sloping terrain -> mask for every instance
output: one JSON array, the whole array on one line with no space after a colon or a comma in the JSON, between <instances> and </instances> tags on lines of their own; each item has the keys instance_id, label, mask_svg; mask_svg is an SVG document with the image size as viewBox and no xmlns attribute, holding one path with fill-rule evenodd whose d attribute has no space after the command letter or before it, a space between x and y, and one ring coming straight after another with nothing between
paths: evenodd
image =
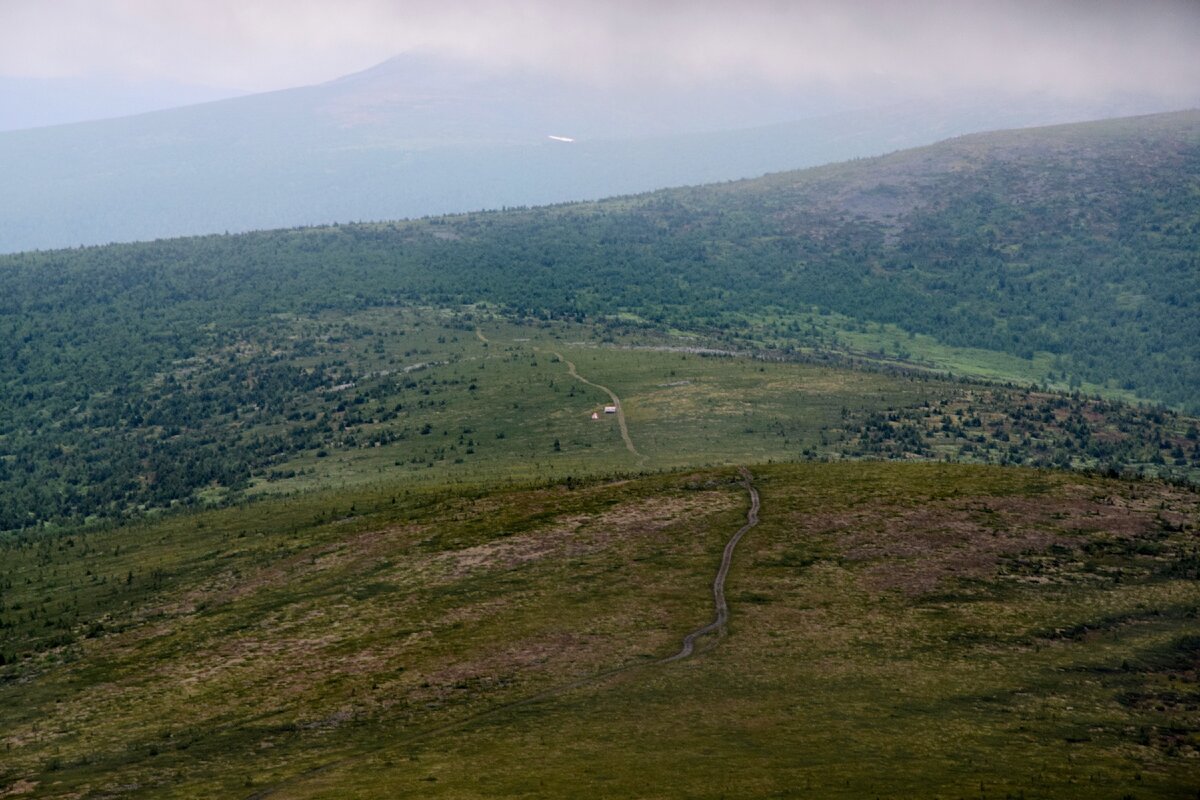
<instances>
[{"instance_id":1,"label":"sloping terrain","mask_svg":"<svg viewBox=\"0 0 1200 800\"><path fill-rule=\"evenodd\" d=\"M311 494L111 530L4 540L0 696L0 789L17 796L224 797L553 797L576 792L598 797L924 796L1177 798L1193 791L1200 777L1195 613L1200 604L1195 540L1200 504L1195 492L1163 485L1003 467L852 463L751 467L762 502L759 522L739 542L725 588L730 610L729 633L700 655L663 664L685 633L713 619L711 583L729 536L747 519L747 490L733 469L688 471L638 479L496 489L466 486Z\"/></svg>"},{"instance_id":2,"label":"sloping terrain","mask_svg":"<svg viewBox=\"0 0 1200 800\"><path fill-rule=\"evenodd\" d=\"M11 255L0 264L0 529L114 517L179 503L233 500L272 482L291 489L425 473L434 480L506 473L523 479L800 457L946 458L1106 469L1188 479L1200 459L1194 415L1200 383L1200 270L1200 114L1191 112L968 137L884 157L741 182L580 204L374 225L339 226ZM620 432L587 421L604 394L595 383L628 400L620 415L642 429L637 461L601 445ZM1032 388L967 390L947 373ZM496 338L494 349L475 336L482 322ZM576 382L564 361L576 364L592 384ZM730 358L695 371L699 358Z\"/></svg>"},{"instance_id":3,"label":"sloping terrain","mask_svg":"<svg viewBox=\"0 0 1200 800\"><path fill-rule=\"evenodd\" d=\"M701 339L570 323L515 323L484 312L388 308L273 319L274 323L232 337L205 325L212 338L186 359L154 361L141 354L171 340L135 340L98 360L91 345L72 352L42 340L46 361L16 362L0 429L0 530L82 524L187 504L234 502L250 496L398 481L417 484L594 476L704 464L851 458L938 459L1076 468L1194 480L1200 478L1200 421L1168 411L1042 391L963 383L917 371L834 358L704 348Z\"/></svg>"},{"instance_id":4,"label":"sloping terrain","mask_svg":"<svg viewBox=\"0 0 1200 800\"><path fill-rule=\"evenodd\" d=\"M864 96L817 86L788 91L767 83L740 82L692 88L647 82L637 87L609 87L410 55L328 83L101 121L0 133L0 174L5 175L5 191L0 193L0 252L337 222L385 219L590 199L677 185L742 178L911 147L966 132L1087 119L1153 109L974 96L932 101L908 98L894 87Z\"/></svg>"},{"instance_id":5,"label":"sloping terrain","mask_svg":"<svg viewBox=\"0 0 1200 800\"><path fill-rule=\"evenodd\" d=\"M117 327L153 360L189 352L205 338L204 320L242 332L268 315L415 302L438 306L487 302L518 313L571 318L627 314L651 324L770 340L782 346L837 344L870 328L889 351L938 363L947 347L1008 358L1002 368L1039 382L1103 391L1193 408L1200 381L1198 296L1200 111L968 137L885 157L732 184L670 191L597 203L396 223L169 241L75 252L31 253L0 259L0 305L15 363L47 334L45 312L69 306L82 323L61 336L95 338L96 328Z\"/></svg>"},{"instance_id":6,"label":"sloping terrain","mask_svg":"<svg viewBox=\"0 0 1200 800\"><path fill-rule=\"evenodd\" d=\"M564 206L403 222L267 232L6 256L0 268L0 797L911 797L1181 798L1200 786L1200 653L1194 625L1200 602L1200 427L1195 412L1200 115L1192 113L956 139L922 150L751 181Z\"/></svg>"}]
</instances>

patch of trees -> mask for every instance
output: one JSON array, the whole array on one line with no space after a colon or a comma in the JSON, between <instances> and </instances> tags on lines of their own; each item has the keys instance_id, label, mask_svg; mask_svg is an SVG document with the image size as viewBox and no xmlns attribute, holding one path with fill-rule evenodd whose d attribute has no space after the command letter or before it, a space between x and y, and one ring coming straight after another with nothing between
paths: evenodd
<instances>
[{"instance_id":1,"label":"patch of trees","mask_svg":"<svg viewBox=\"0 0 1200 800\"><path fill-rule=\"evenodd\" d=\"M987 389L974 388L918 405L867 414L847 412L827 453L855 457L898 458L938 458L1059 468L1081 467L1116 474L1151 476L1195 483L1200 476L1200 446L1193 421L1166 409L1144 409L1117 402L996 387Z\"/></svg>"},{"instance_id":2,"label":"patch of trees","mask_svg":"<svg viewBox=\"0 0 1200 800\"><path fill-rule=\"evenodd\" d=\"M408 223L355 225L192 238L0 257L0 530L46 519L73 519L184 498L207 485L235 489L279 454L329 445L345 430L389 412L348 406L311 418L295 398L350 379L346 364L300 365L322 351L320 342L281 323L391 306L453 306L482 302L518 318L576 320L632 315L647 326L737 334L765 313L836 311L854 324L889 323L952 345L987 349L1022 357L1051 352L1061 380L1113 385L1195 412L1200 410L1200 285L1200 145L1192 127L1153 129L1075 128L1051 142L958 144L738 184L667 191L618 201L474 214ZM1090 458L1115 461L1141 458L1076 422L1059 433ZM988 438L1023 458L1063 459L1056 451L1025 451L1023 432L1006 429ZM1159 449L1149 463L1190 466L1195 447L1180 441ZM364 342L376 334L370 326L348 324L328 334L329 341ZM892 217L854 199L882 192L905 201ZM888 434L906 452L924 454L920 428ZM803 343L799 327L785 334Z\"/></svg>"}]
</instances>

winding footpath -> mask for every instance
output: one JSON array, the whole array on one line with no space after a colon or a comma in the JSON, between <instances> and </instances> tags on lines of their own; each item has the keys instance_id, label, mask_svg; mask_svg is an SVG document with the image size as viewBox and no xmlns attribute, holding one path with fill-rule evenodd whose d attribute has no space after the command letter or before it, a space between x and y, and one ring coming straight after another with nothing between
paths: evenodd
<instances>
[{"instance_id":1,"label":"winding footpath","mask_svg":"<svg viewBox=\"0 0 1200 800\"><path fill-rule=\"evenodd\" d=\"M638 669L681 661L710 650L726 635L729 611L724 589L736 547L747 532L758 524L761 505L759 494L753 483L753 475L744 467L738 467L739 473L751 500L745 522L726 543L717 573L712 585L712 593L716 617L713 621L690 632L683 639L681 649L674 654L653 660L631 663L550 688L524 698L495 706L467 717L419 732L403 740L403 744L413 744L437 735L459 729L467 725L513 709L528 706L587 685L598 683L616 675ZM247 800L262 800L285 788L352 762L361 756L338 759L309 769L281 782L248 795ZM695 650L698 639L713 633L717 633L717 641L701 650ZM567 362L576 377L573 364Z\"/></svg>"},{"instance_id":2,"label":"winding footpath","mask_svg":"<svg viewBox=\"0 0 1200 800\"><path fill-rule=\"evenodd\" d=\"M738 468L750 496L751 503L746 522L730 539L725 546L720 566L712 587L716 617L714 621L693 631L685 636L679 652L658 662L667 663L684 659L692 655L698 639L715 631L722 639L726 633L729 611L724 592L724 586L732 561L734 550L744 535L757 524L760 507L760 496L752 481L752 474L744 467Z\"/></svg>"},{"instance_id":3,"label":"winding footpath","mask_svg":"<svg viewBox=\"0 0 1200 800\"><path fill-rule=\"evenodd\" d=\"M616 409L616 413L619 429L626 448L630 453L639 459L639 466L647 459L636 448L630 436L622 404L619 397L609 388L591 381L579 374L575 364L556 351L548 351L567 365L569 374L580 382L601 390L608 395Z\"/></svg>"},{"instance_id":4,"label":"winding footpath","mask_svg":"<svg viewBox=\"0 0 1200 800\"><path fill-rule=\"evenodd\" d=\"M631 454L637 458L639 467L646 461L646 457L637 450L630 435L621 400L611 389L587 379L579 373L575 364L556 350L548 350L551 354L567 365L569 375L582 383L598 389L608 395L617 410L616 414L620 433L626 448ZM489 345L490 341L479 327L475 327L475 334L479 341L485 345ZM534 352L541 352L540 348L533 346Z\"/></svg>"}]
</instances>

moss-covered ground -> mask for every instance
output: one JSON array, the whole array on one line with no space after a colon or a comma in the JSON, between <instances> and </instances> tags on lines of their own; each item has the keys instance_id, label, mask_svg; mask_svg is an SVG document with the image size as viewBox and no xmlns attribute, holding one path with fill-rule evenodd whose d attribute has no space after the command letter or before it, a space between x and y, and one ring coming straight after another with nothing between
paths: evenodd
<instances>
[{"instance_id":1,"label":"moss-covered ground","mask_svg":"<svg viewBox=\"0 0 1200 800\"><path fill-rule=\"evenodd\" d=\"M732 468L699 469L636 478L518 486L368 488L273 499L110 530L6 542L3 557L5 667L0 668L0 787L23 796L220 797L558 797L1191 797L1200 785L1200 644L1197 639L1200 496L1166 484L993 466L857 463L752 466L763 503L761 521L740 544L727 587L732 613L729 635L717 647L684 662L652 664L713 613L708 589L724 542L744 519L747 497ZM632 663L639 667L522 705L521 699ZM45 621L71 619L70 635Z\"/></svg>"}]
</instances>

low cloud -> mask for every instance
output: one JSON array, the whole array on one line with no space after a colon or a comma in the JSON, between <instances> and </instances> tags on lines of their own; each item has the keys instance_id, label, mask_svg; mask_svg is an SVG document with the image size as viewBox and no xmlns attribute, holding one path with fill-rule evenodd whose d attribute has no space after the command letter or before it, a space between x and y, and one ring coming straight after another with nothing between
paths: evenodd
<instances>
[{"instance_id":1,"label":"low cloud","mask_svg":"<svg viewBox=\"0 0 1200 800\"><path fill-rule=\"evenodd\" d=\"M400 52L421 51L476 60L487 66L552 71L585 81L618 84L635 81L685 82L735 79L851 85L885 80L916 93L971 89L1045 93L1074 99L1124 94L1195 98L1200 79L1200 4L1192 1L1020 0L928 0L837 2L626 2L519 0L507 3L452 0L425 2L278 0L0 0L0 74L47 77L101 73L257 90L319 82L363 68Z\"/></svg>"}]
</instances>

